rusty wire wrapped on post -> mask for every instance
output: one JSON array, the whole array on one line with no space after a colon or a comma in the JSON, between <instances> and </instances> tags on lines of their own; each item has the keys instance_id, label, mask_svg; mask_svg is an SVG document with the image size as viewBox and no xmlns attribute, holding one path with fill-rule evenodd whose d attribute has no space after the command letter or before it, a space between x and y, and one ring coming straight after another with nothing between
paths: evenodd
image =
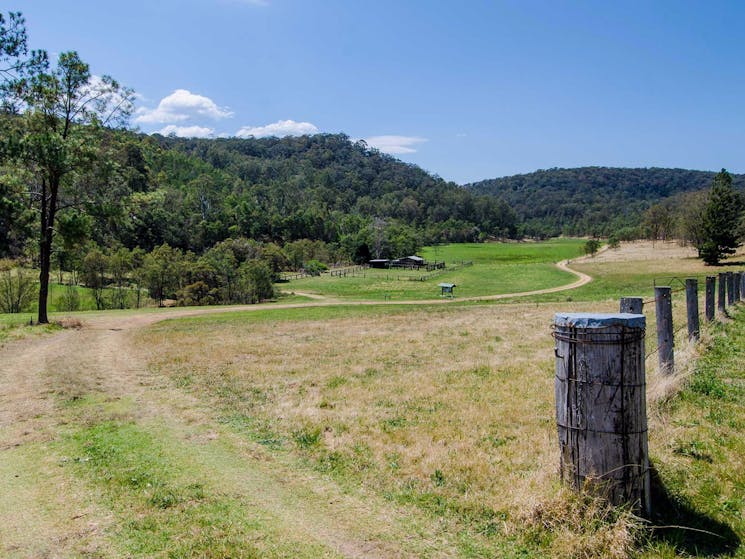
<instances>
[{"instance_id":1,"label":"rusty wire wrapped on post","mask_svg":"<svg viewBox=\"0 0 745 559\"><path fill-rule=\"evenodd\" d=\"M644 343L646 323L644 315L622 313L613 314L556 313L554 324L556 367L555 389L557 422L560 450L561 479L579 489L589 486L604 495L614 504L630 504L638 514L649 517L651 510L648 456Z\"/></svg>"}]
</instances>

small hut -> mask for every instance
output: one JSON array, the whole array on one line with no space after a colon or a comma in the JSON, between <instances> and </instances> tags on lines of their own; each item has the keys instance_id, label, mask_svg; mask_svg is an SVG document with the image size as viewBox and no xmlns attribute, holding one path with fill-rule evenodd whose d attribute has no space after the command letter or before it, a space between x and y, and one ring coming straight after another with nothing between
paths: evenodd
<instances>
[{"instance_id":1,"label":"small hut","mask_svg":"<svg viewBox=\"0 0 745 559\"><path fill-rule=\"evenodd\" d=\"M437 285L441 288L441 297L447 297L454 298L454 289L456 286L456 284L450 283L441 283Z\"/></svg>"}]
</instances>

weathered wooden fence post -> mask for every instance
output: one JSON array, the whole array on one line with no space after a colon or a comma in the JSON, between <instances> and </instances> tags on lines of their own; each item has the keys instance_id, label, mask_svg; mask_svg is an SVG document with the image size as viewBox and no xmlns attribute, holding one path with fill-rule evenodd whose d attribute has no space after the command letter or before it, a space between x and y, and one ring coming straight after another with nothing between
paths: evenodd
<instances>
[{"instance_id":1,"label":"weathered wooden fence post","mask_svg":"<svg viewBox=\"0 0 745 559\"><path fill-rule=\"evenodd\" d=\"M741 280L742 276L741 272L734 272L733 275L734 300L734 303L739 303L741 296L740 290L741 286Z\"/></svg>"},{"instance_id":2,"label":"weathered wooden fence post","mask_svg":"<svg viewBox=\"0 0 745 559\"><path fill-rule=\"evenodd\" d=\"M706 279L705 308L705 314L707 322L714 320L715 314L715 294L716 276L707 276Z\"/></svg>"},{"instance_id":3,"label":"weathered wooden fence post","mask_svg":"<svg viewBox=\"0 0 745 559\"><path fill-rule=\"evenodd\" d=\"M734 303L734 280L733 273L730 271L726 273L727 291L727 304L731 307Z\"/></svg>"},{"instance_id":4,"label":"weathered wooden fence post","mask_svg":"<svg viewBox=\"0 0 745 559\"><path fill-rule=\"evenodd\" d=\"M698 280L693 278L689 278L685 280L686 290L687 325L689 339L694 340L698 340L700 336L699 311L698 306Z\"/></svg>"},{"instance_id":5,"label":"weathered wooden fence post","mask_svg":"<svg viewBox=\"0 0 745 559\"><path fill-rule=\"evenodd\" d=\"M674 336L672 316L672 310L671 287L655 287L655 297L657 340L658 338L659 371L663 374L672 374L674 371Z\"/></svg>"},{"instance_id":6,"label":"weathered wooden fence post","mask_svg":"<svg viewBox=\"0 0 745 559\"><path fill-rule=\"evenodd\" d=\"M644 338L646 324L644 315L615 314L559 313L555 315L555 339L556 369L555 391L561 478L578 489L589 488L600 492L617 505L630 503L638 514L648 517L651 513L650 476L648 458Z\"/></svg>"},{"instance_id":7,"label":"weathered wooden fence post","mask_svg":"<svg viewBox=\"0 0 745 559\"><path fill-rule=\"evenodd\" d=\"M745 300L745 272L740 272L740 300Z\"/></svg>"},{"instance_id":8,"label":"weathered wooden fence post","mask_svg":"<svg viewBox=\"0 0 745 559\"><path fill-rule=\"evenodd\" d=\"M718 273L718 295L717 306L720 313L724 314L726 310L726 305L725 301L726 293L726 273Z\"/></svg>"},{"instance_id":9,"label":"weathered wooden fence post","mask_svg":"<svg viewBox=\"0 0 745 559\"><path fill-rule=\"evenodd\" d=\"M642 314L643 310L643 299L640 297L622 297L620 300L620 313Z\"/></svg>"}]
</instances>

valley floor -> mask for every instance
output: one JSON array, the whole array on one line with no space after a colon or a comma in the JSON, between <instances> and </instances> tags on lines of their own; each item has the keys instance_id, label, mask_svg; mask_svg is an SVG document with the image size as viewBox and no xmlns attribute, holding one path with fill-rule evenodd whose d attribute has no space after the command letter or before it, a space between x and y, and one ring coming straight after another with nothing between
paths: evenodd
<instances>
[{"instance_id":1,"label":"valley floor","mask_svg":"<svg viewBox=\"0 0 745 559\"><path fill-rule=\"evenodd\" d=\"M647 557L736 554L743 530L743 447L736 435L743 424L741 373L717 375L742 369L744 315L713 333L706 343L717 353L716 336L728 341L727 360L711 364L703 383L675 398L665 394L652 404L650 449L671 497L698 511L698 526L724 535L722 544L666 536L635 547L633 519L622 515L577 522L574 506L556 481L558 455L553 414L553 352L549 327L555 310L614 311L617 301L573 302L560 302L491 303L339 305L324 300L305 305L89 314L78 327L5 343L0 352L0 555L10 557L454 557L625 556L632 552ZM586 273L574 286L588 290L586 275L611 276L612 261L600 257L578 264ZM540 510L556 512L560 521L548 527Z\"/></svg>"}]
</instances>

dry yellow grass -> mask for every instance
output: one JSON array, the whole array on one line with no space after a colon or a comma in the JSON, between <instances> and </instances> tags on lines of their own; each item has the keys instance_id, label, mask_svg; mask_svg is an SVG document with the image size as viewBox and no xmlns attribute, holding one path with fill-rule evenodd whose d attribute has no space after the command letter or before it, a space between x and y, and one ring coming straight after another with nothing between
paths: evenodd
<instances>
[{"instance_id":1,"label":"dry yellow grass","mask_svg":"<svg viewBox=\"0 0 745 559\"><path fill-rule=\"evenodd\" d=\"M554 411L554 353L550 329L555 311L616 311L616 299L601 302L412 307L389 311L323 312L330 318L310 320L297 311L295 317L246 313L233 318L169 322L140 329L157 321L156 314L93 319L80 330L72 327L44 340L29 340L6 349L0 371L7 379L0 442L23 445L8 453L7 474L32 461L50 436L55 437L83 412L94 425L104 412L115 419L121 406L138 428L152 434L216 494L237 496L247 510L261 512L273 526L270 541L316 541L345 556L495 556L515 538L536 556L623 557L632 552L640 527L633 516L609 510L601 501L575 496L558 484L558 453ZM94 549L103 556L117 556L101 527L116 521L94 492L57 473L63 492L46 519L31 479L27 477L16 495L0 495L0 501L15 508L31 503L29 517L47 536L20 537L15 523L5 531L16 539L17 556L34 549L48 550L64 539L68 550ZM679 331L676 340L677 375L668 377L657 374L655 353L647 361L652 451L682 461L670 442L680 440L687 425L666 420L665 403L687 378L697 350ZM679 255L662 262L646 258L644 246L633 248L635 270L692 270L699 264ZM70 507L83 509L100 528L87 535L71 521ZM628 267L629 261L595 260L585 266L603 273ZM685 303L681 292L674 295L674 322L683 327ZM647 305L649 352L656 346L653 305ZM32 475L54 480L47 472L60 467L49 461L40 463ZM82 402L78 411L67 411L59 402ZM53 495L54 487L40 483L38 495ZM479 553L462 551L469 545L481 546Z\"/></svg>"},{"instance_id":2,"label":"dry yellow grass","mask_svg":"<svg viewBox=\"0 0 745 559\"><path fill-rule=\"evenodd\" d=\"M552 493L558 462L553 399L554 367L550 327L555 305L512 305L504 306L416 311L384 317L212 326L210 337L196 336L189 330L158 329L148 333L148 343L159 349L150 357L155 368L179 381L184 379L221 401L218 405L265 419L275 431L288 437L300 430L322 433L323 450L353 456L363 448L371 465L363 479L376 486L397 487L412 483L476 506L485 504L497 510L521 510L531 507L537 496ZM596 304L571 304L573 310L613 310Z\"/></svg>"},{"instance_id":3,"label":"dry yellow grass","mask_svg":"<svg viewBox=\"0 0 745 559\"><path fill-rule=\"evenodd\" d=\"M678 273L687 273L695 275L709 274L714 275L719 271L716 267L708 266L697 256L697 250L691 246L685 246L676 241L635 241L621 243L620 248L601 251L594 256L586 256L573 260L573 263L592 264L614 264L625 267L633 266L634 271L644 273L659 272L668 276L671 272ZM745 256L745 246L739 248L735 254L723 261L723 265L737 265Z\"/></svg>"},{"instance_id":4,"label":"dry yellow grass","mask_svg":"<svg viewBox=\"0 0 745 559\"><path fill-rule=\"evenodd\" d=\"M153 369L211 401L220 414L241 414L252 419L290 447L323 463L331 454L348 462L355 480L376 491L433 493L464 506L505 512L505 531L521 530L527 514L557 506L554 498L567 504L557 483L558 453L554 416L554 360L550 327L555 311L616 312L617 301L590 303L533 304L415 309L397 314L294 321L217 321L206 326L183 324L163 325L150 330L141 340L157 350L149 355ZM688 377L697 349L686 340L684 294L674 294L674 319L677 326L675 376L657 374L654 304L646 304L650 424L654 430L665 426L660 407ZM626 516L594 534L569 524L558 531L552 545L559 557L574 544L588 557L611 553L620 557L629 550L639 526ZM643 266L669 270L671 266L647 258L644 246L633 248ZM690 262L676 245L673 267L687 268ZM628 265L610 260L601 264L610 268ZM652 444L665 444L652 434Z\"/></svg>"},{"instance_id":5,"label":"dry yellow grass","mask_svg":"<svg viewBox=\"0 0 745 559\"><path fill-rule=\"evenodd\" d=\"M659 261L662 265L669 264L669 260L677 260L696 259L697 253L695 248L690 246L683 246L677 242L649 241L622 242L618 249L610 249L600 252L593 257L583 257L582 261L592 261L600 263L609 262L620 262ZM703 268L704 264L698 260Z\"/></svg>"}]
</instances>

